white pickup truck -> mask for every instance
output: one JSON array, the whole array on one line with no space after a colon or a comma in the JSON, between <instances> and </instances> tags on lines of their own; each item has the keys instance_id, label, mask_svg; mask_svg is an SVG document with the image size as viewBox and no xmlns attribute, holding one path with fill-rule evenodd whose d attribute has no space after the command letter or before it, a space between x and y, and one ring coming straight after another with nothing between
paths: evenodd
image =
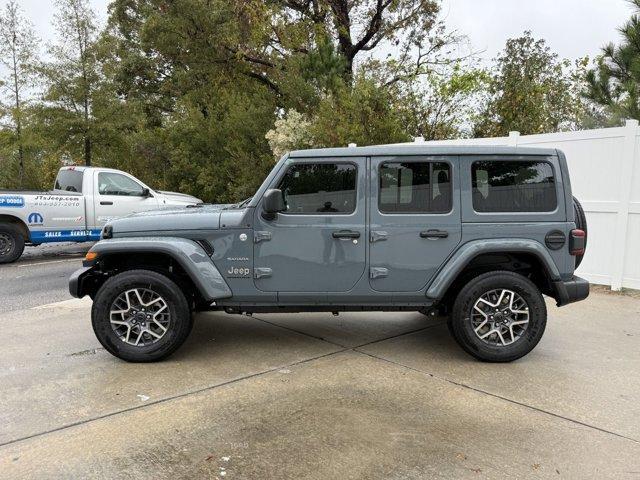
<instances>
[{"instance_id":1,"label":"white pickup truck","mask_svg":"<svg viewBox=\"0 0 640 480\"><path fill-rule=\"evenodd\" d=\"M189 195L153 190L136 178L119 170L79 166L61 168L57 176L53 190L49 192L15 191L0 191L0 263L13 262L21 256L25 245L35 245L52 242L81 242L98 240L103 226L107 221L133 213L163 208L167 206L184 206L197 204L203 201Z\"/></svg>"}]
</instances>

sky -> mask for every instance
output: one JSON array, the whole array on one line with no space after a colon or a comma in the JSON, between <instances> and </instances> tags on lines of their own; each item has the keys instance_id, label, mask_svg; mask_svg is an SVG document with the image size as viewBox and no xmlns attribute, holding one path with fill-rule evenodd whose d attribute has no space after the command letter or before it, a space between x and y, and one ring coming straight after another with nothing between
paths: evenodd
<instances>
[{"instance_id":1,"label":"sky","mask_svg":"<svg viewBox=\"0 0 640 480\"><path fill-rule=\"evenodd\" d=\"M632 8L626 0L443 0L441 12L447 26L467 36L474 50L484 52L480 55L486 60L492 59L502 50L507 39L519 36L526 30L531 30L534 38L544 38L553 51L563 58L575 59L587 55L592 58L599 54L602 46L612 41L617 42L620 38L617 29L631 16Z\"/></svg>"},{"instance_id":2,"label":"sky","mask_svg":"<svg viewBox=\"0 0 640 480\"><path fill-rule=\"evenodd\" d=\"M442 15L447 26L467 36L474 51L482 51L481 56L487 61L495 57L503 47L507 38L518 36L525 30L531 30L536 38L545 38L552 49L561 57L573 59L588 55L592 57L600 53L600 48L606 43L617 40L619 36L616 29L630 17L631 8L626 0L442 0ZM52 0L20 0L21 5L33 23L40 38L50 42L55 36L51 23L54 8ZM106 20L108 0L89 0L101 23ZM0 0L1 5L5 4L7 0Z\"/></svg>"}]
</instances>

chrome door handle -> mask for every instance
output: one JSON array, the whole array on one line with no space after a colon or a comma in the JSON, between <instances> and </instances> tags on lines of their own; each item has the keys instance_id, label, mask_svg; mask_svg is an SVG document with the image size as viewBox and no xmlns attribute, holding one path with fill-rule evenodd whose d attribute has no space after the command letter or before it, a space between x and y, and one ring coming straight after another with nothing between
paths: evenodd
<instances>
[{"instance_id":1,"label":"chrome door handle","mask_svg":"<svg viewBox=\"0 0 640 480\"><path fill-rule=\"evenodd\" d=\"M432 239L436 239L447 238L449 234L447 231L434 229L430 229L430 230L420 232L420 237L423 238Z\"/></svg>"},{"instance_id":2,"label":"chrome door handle","mask_svg":"<svg viewBox=\"0 0 640 480\"><path fill-rule=\"evenodd\" d=\"M388 236L388 232L384 231L375 231L375 230L370 232L370 243L374 243L378 241L382 241L387 240Z\"/></svg>"},{"instance_id":3,"label":"chrome door handle","mask_svg":"<svg viewBox=\"0 0 640 480\"><path fill-rule=\"evenodd\" d=\"M371 267L370 272L370 278L373 279L385 277L389 276L388 275L388 269L383 267Z\"/></svg>"},{"instance_id":4,"label":"chrome door handle","mask_svg":"<svg viewBox=\"0 0 640 480\"><path fill-rule=\"evenodd\" d=\"M341 231L336 231L332 232L332 237L336 239L356 239L360 238L360 232L348 230L339 230Z\"/></svg>"}]
</instances>

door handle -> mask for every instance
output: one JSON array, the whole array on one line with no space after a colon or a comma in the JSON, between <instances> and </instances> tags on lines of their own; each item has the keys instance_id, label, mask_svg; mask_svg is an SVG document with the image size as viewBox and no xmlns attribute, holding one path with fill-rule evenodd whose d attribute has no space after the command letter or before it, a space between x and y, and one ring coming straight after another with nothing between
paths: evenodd
<instances>
[{"instance_id":1,"label":"door handle","mask_svg":"<svg viewBox=\"0 0 640 480\"><path fill-rule=\"evenodd\" d=\"M360 232L348 230L341 230L339 231L333 231L332 233L332 237L336 239L356 239L360 238Z\"/></svg>"},{"instance_id":2,"label":"door handle","mask_svg":"<svg viewBox=\"0 0 640 480\"><path fill-rule=\"evenodd\" d=\"M420 237L423 238L432 239L436 239L447 238L449 234L447 231L434 229L430 229L430 230L420 232Z\"/></svg>"},{"instance_id":3,"label":"door handle","mask_svg":"<svg viewBox=\"0 0 640 480\"><path fill-rule=\"evenodd\" d=\"M113 205L113 202L111 201L102 201L101 200L100 205Z\"/></svg>"},{"instance_id":4,"label":"door handle","mask_svg":"<svg viewBox=\"0 0 640 480\"><path fill-rule=\"evenodd\" d=\"M389 234L385 231L371 231L370 236L370 242L373 243L380 241L388 240L387 239Z\"/></svg>"}]
</instances>

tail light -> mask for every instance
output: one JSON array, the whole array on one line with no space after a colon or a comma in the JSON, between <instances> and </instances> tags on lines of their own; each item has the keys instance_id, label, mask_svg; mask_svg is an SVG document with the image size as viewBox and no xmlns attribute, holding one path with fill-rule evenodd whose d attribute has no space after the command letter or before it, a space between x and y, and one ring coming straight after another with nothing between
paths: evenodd
<instances>
[{"instance_id":1,"label":"tail light","mask_svg":"<svg viewBox=\"0 0 640 480\"><path fill-rule=\"evenodd\" d=\"M570 233L570 243L569 241L570 254L575 256L579 255L583 255L585 252L585 241L586 235L584 231L580 229L573 229Z\"/></svg>"}]
</instances>

